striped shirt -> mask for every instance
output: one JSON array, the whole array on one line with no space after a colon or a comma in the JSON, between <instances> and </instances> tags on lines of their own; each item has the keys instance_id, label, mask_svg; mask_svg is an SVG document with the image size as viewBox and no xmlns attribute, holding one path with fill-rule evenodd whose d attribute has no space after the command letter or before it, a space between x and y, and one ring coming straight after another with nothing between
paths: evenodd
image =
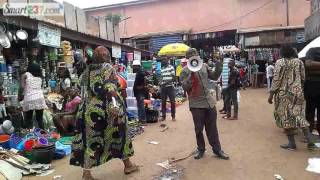
<instances>
[{"instance_id":1,"label":"striped shirt","mask_svg":"<svg viewBox=\"0 0 320 180\"><path fill-rule=\"evenodd\" d=\"M175 70L173 66L171 65L166 66L168 67L163 67L161 70L161 86L170 87L168 86L173 86L173 83L175 75Z\"/></svg>"},{"instance_id":2,"label":"striped shirt","mask_svg":"<svg viewBox=\"0 0 320 180\"><path fill-rule=\"evenodd\" d=\"M222 89L224 89L228 87L229 75L229 65L228 67L229 61L232 59L228 58L226 58L223 60L223 64L221 76L222 85Z\"/></svg>"}]
</instances>

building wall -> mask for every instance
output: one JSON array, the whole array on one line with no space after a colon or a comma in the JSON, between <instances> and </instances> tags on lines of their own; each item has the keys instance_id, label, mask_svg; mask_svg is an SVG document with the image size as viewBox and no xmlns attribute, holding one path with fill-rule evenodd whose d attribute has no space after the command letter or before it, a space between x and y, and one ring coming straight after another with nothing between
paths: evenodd
<instances>
[{"instance_id":1,"label":"building wall","mask_svg":"<svg viewBox=\"0 0 320 180\"><path fill-rule=\"evenodd\" d=\"M110 13L118 13L125 17L132 17L125 21L121 22L120 27L120 35L122 38L131 37L148 33L157 33L171 31L192 30L192 33L212 32L224 30L263 27L286 26L287 22L286 9L286 0L161 0L149 3L113 8L114 9L97 10L92 12L88 12L89 15L96 16L105 16ZM289 6L290 26L303 25L304 19L310 15L310 1L304 0L289 0Z\"/></svg>"}]
</instances>

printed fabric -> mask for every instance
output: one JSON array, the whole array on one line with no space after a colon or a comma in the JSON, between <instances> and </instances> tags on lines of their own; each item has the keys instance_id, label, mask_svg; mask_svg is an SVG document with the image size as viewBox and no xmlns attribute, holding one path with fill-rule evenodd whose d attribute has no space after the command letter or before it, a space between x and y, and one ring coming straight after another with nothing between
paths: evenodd
<instances>
[{"instance_id":1,"label":"printed fabric","mask_svg":"<svg viewBox=\"0 0 320 180\"><path fill-rule=\"evenodd\" d=\"M128 130L127 122L128 120L124 103L124 101L120 93L120 87L115 71L110 64L97 64L89 66L85 73L84 78L82 85L87 85L81 87L87 89L85 94L86 96L82 100L76 117L77 121L75 133L76 133L72 143L72 152L70 162L71 165L80 166L84 168L91 168L105 163L114 158L126 159L133 155L134 153L131 141L128 138L127 130Z\"/></svg>"},{"instance_id":2,"label":"printed fabric","mask_svg":"<svg viewBox=\"0 0 320 180\"><path fill-rule=\"evenodd\" d=\"M277 126L281 128L288 129L301 127L305 127L309 126L309 125L305 118L305 103L303 89L303 85L305 78L305 69L303 63L298 59L281 59L276 62L273 80L272 90L275 94L274 101L275 110L274 111L274 115Z\"/></svg>"}]
</instances>

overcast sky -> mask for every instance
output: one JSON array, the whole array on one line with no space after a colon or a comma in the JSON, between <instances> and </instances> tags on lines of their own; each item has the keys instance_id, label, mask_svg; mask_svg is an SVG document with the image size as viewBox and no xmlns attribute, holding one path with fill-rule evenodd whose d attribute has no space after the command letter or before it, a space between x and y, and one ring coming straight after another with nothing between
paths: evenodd
<instances>
[{"instance_id":1,"label":"overcast sky","mask_svg":"<svg viewBox=\"0 0 320 180\"><path fill-rule=\"evenodd\" d=\"M134 0L55 0L59 2L65 1L70 3L78 7L82 8L86 8L100 6L108 5L112 4L116 4L125 2L136 1Z\"/></svg>"}]
</instances>

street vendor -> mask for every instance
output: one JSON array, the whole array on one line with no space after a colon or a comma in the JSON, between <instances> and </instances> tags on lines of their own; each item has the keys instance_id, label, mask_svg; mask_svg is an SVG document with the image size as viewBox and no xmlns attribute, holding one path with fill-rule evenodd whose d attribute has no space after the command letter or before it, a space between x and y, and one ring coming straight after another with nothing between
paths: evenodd
<instances>
[{"instance_id":1,"label":"street vendor","mask_svg":"<svg viewBox=\"0 0 320 180\"><path fill-rule=\"evenodd\" d=\"M72 133L75 126L76 117L76 113L78 110L79 105L81 102L81 98L79 95L79 90L75 89L68 89L68 90L64 97L65 99L64 112L62 112L54 114L54 118L56 122L60 127L59 126L61 132L66 133Z\"/></svg>"},{"instance_id":2,"label":"street vendor","mask_svg":"<svg viewBox=\"0 0 320 180\"><path fill-rule=\"evenodd\" d=\"M194 157L196 159L201 159L205 152L205 143L203 135L203 128L205 127L209 143L212 147L213 153L217 155L217 157L223 159L228 160L229 156L223 151L220 144L216 121L217 119L217 113L214 99L212 95L208 89L208 79L217 80L221 73L221 66L218 62L216 65L215 71L210 71L207 65L204 63L199 72L191 72L187 67L183 69L180 79L181 79L183 88L187 91L189 100L189 104L190 108L193 118L195 129L197 144L197 151ZM194 56L198 56L197 50L193 49L189 49L186 55L188 59Z\"/></svg>"}]
</instances>

